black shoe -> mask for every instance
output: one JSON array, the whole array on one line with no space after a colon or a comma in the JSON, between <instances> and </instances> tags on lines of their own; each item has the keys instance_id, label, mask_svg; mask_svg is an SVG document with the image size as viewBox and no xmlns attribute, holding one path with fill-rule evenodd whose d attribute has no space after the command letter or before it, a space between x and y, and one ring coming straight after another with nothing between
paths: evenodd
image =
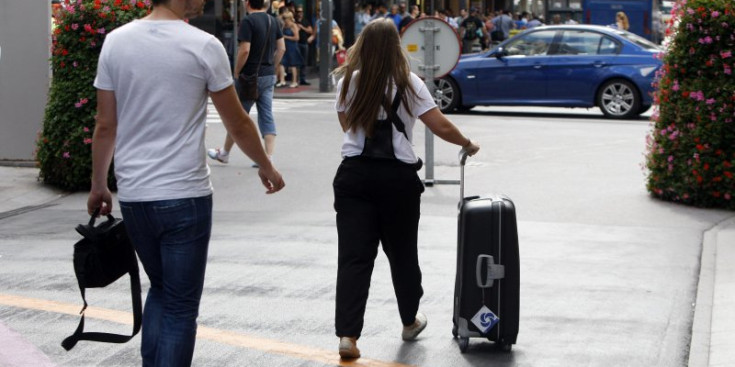
<instances>
[{"instance_id":1,"label":"black shoe","mask_svg":"<svg viewBox=\"0 0 735 367\"><path fill-rule=\"evenodd\" d=\"M308 86L312 84L306 81L302 81L298 84L306 86Z\"/></svg>"}]
</instances>

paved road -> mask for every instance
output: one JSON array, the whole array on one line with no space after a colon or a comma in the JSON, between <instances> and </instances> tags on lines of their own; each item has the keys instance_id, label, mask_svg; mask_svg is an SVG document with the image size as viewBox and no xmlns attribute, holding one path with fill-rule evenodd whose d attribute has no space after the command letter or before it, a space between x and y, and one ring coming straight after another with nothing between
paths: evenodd
<instances>
[{"instance_id":1,"label":"paved road","mask_svg":"<svg viewBox=\"0 0 735 367\"><path fill-rule=\"evenodd\" d=\"M604 120L598 111L574 110L479 108L466 115L452 115L452 119L484 148L467 166L467 194L504 192L517 204L521 250L521 326L518 343L510 354L497 352L488 341L472 340L468 354L461 354L450 332L455 261L457 185L438 185L427 189L423 197L419 242L425 292L421 308L429 316L429 326L418 341L404 344L386 260L379 254L374 273L363 336L359 343L364 357L351 366L686 366L703 232L732 215L727 212L689 208L653 200L646 195L642 168L644 139L650 125L646 119L619 121ZM340 130L330 101L277 100L275 108L279 132L275 162L286 178L287 188L277 195L264 196L249 161L240 153L233 154L229 165L211 164L215 194L215 223L201 312L195 366L338 366L333 320L336 261L336 235L330 183L339 161ZM71 246L78 238L72 228L84 219L85 193L76 193L54 201L54 205L0 219L0 322L21 335L55 364L66 366L130 366L139 364L139 337L124 346L83 343L65 353L58 343L77 326L80 301L71 267ZM124 281L105 289L89 291L89 303L98 308L88 314L88 330L129 331L129 291ZM436 179L457 179L456 149L438 141L435 148ZM221 144L225 130L215 117L209 121L207 141L211 147ZM423 130L416 129L416 150L423 155Z\"/></svg>"}]
</instances>

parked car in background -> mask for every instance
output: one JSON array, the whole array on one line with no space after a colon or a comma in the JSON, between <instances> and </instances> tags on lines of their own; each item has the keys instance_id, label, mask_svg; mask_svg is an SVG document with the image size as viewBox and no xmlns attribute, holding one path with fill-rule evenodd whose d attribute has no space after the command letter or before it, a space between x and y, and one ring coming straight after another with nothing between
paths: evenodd
<instances>
[{"instance_id":1,"label":"parked car in background","mask_svg":"<svg viewBox=\"0 0 735 367\"><path fill-rule=\"evenodd\" d=\"M652 106L653 79L662 62L654 56L662 50L658 46L643 38L629 32L602 26L586 25L541 26L528 30L500 44L492 50L477 54L463 55L455 68L446 76L437 80L436 99L441 110L446 113L456 110L467 110L478 105L550 106L559 107L599 107L605 116L620 119L634 117L648 110Z\"/></svg>"}]
</instances>

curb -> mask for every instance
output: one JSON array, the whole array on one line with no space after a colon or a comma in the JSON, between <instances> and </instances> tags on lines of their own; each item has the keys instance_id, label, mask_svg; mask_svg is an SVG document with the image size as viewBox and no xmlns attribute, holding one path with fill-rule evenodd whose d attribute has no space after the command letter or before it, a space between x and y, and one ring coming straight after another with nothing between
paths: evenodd
<instances>
[{"instance_id":1,"label":"curb","mask_svg":"<svg viewBox=\"0 0 735 367\"><path fill-rule=\"evenodd\" d=\"M735 217L731 217L720 222L708 230L704 232L698 284L694 310L688 365L690 367L710 367L710 360L712 336L713 314L715 303L716 269L718 242L718 233L724 230L735 228Z\"/></svg>"}]
</instances>

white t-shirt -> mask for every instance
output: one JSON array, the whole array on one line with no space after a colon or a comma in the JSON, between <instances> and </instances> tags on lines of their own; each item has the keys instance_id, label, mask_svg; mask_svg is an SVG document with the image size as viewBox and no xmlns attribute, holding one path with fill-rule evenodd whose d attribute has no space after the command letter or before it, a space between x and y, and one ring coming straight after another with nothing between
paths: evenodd
<instances>
[{"instance_id":1,"label":"white t-shirt","mask_svg":"<svg viewBox=\"0 0 735 367\"><path fill-rule=\"evenodd\" d=\"M410 82L417 95L408 94L409 98L408 114L402 102L398 109L398 115L403 122L405 126L408 139L392 124L392 133L394 153L397 159L407 163L414 163L418 161L412 147L413 129L417 117L422 115L433 108L437 107L424 82L415 74L411 72ZM363 130L350 129L345 133L341 152L343 157L360 156L364 148L365 134ZM350 107L339 103L339 98L342 87L343 79L340 79L337 86L337 99L335 107L338 112L345 112ZM355 92L355 78L359 76L357 71L353 77L350 84L350 88L346 97L346 101L350 101ZM381 108L379 114L378 119L386 119L388 114ZM393 85L393 94L390 101L395 97L396 87L397 86Z\"/></svg>"},{"instance_id":2,"label":"white t-shirt","mask_svg":"<svg viewBox=\"0 0 735 367\"><path fill-rule=\"evenodd\" d=\"M114 160L119 200L136 202L207 196L212 192L205 152L204 136L208 91L219 92L233 83L228 59L223 44L213 36L182 21L135 20L113 31L106 38L100 55L94 87L103 90L114 91L117 105L117 130Z\"/></svg>"}]
</instances>

